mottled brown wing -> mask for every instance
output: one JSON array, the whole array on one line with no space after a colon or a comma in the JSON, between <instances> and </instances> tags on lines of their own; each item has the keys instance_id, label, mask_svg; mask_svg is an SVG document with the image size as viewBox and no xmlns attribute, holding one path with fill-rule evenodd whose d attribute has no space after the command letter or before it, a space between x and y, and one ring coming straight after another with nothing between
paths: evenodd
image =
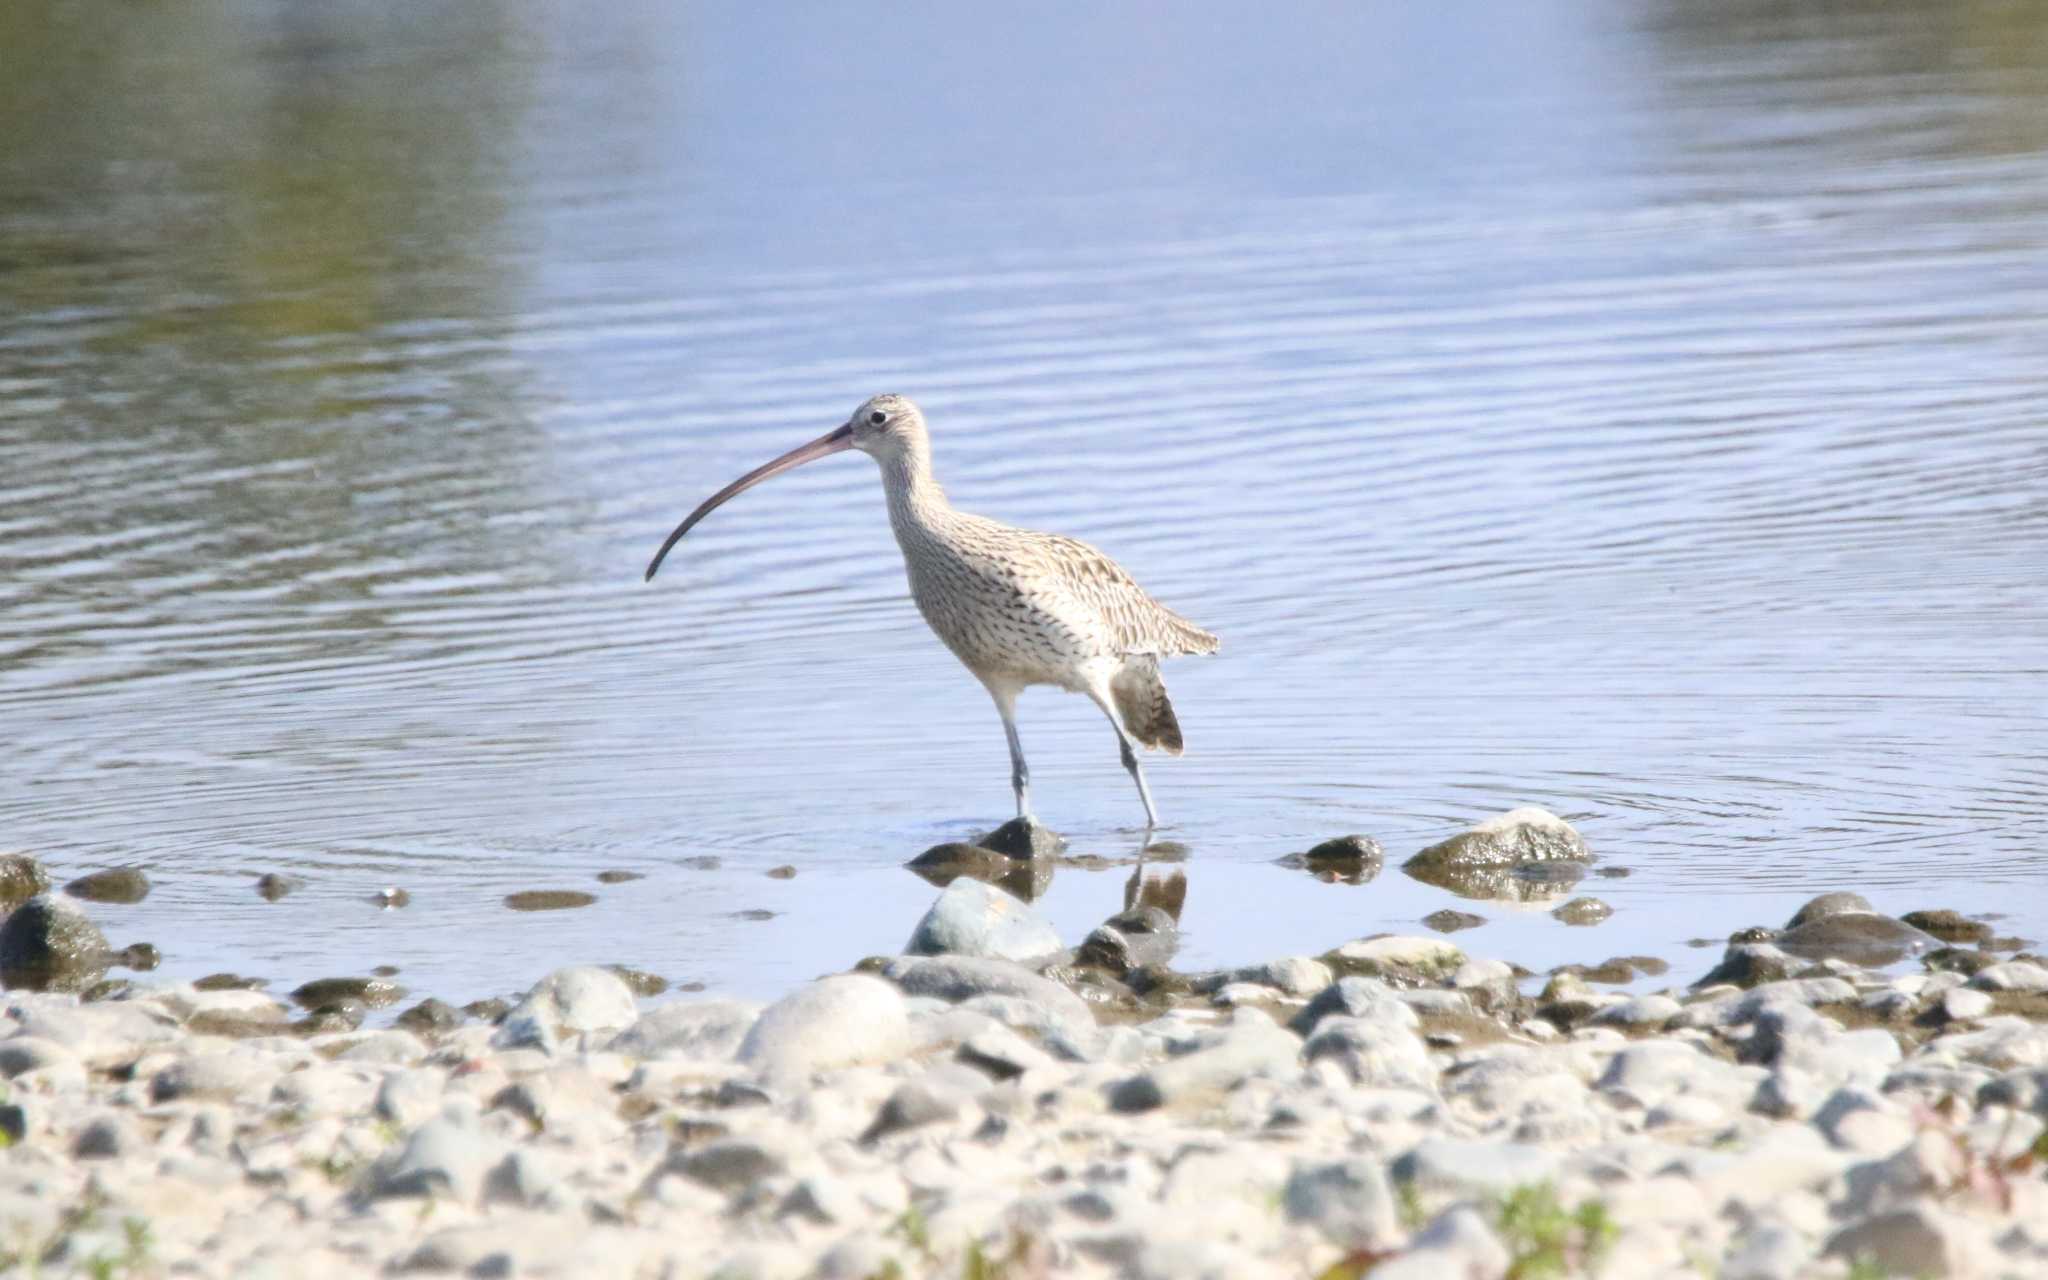
<instances>
[{"instance_id":1,"label":"mottled brown wing","mask_svg":"<svg viewBox=\"0 0 2048 1280\"><path fill-rule=\"evenodd\" d=\"M1067 592L1098 615L1117 653L1124 655L1148 654L1161 656L1214 653L1220 645L1218 638L1153 599L1119 565L1091 545L1066 536L1045 534L1040 549L1054 566L1056 578Z\"/></svg>"}]
</instances>

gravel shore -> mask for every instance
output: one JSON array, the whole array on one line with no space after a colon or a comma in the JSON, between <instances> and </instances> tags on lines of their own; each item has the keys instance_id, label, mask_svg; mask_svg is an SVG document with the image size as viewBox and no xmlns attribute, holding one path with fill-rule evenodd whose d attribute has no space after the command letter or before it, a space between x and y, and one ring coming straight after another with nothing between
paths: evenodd
<instances>
[{"instance_id":1,"label":"gravel shore","mask_svg":"<svg viewBox=\"0 0 2048 1280\"><path fill-rule=\"evenodd\" d=\"M1381 937L1227 973L1179 974L1118 955L1143 946L1142 909L1116 927L1132 937L1027 961L987 954L1046 942L1027 904L965 879L942 894L907 956L875 958L766 1006L701 996L645 1005L615 972L578 967L549 974L495 1023L417 1016L401 1028L328 1031L265 992L117 982L99 998L12 991L0 1027L0 1259L27 1275L303 1277L406 1273L586 1277L1530 1277L1549 1275L1748 1278L2048 1275L2048 1185L2039 1156L2048 1104L2048 966L1953 948L1903 976L1832 959L1806 963L1770 941L1736 942L1705 985L1624 993L1568 972L1537 981L1436 937Z\"/></svg>"}]
</instances>

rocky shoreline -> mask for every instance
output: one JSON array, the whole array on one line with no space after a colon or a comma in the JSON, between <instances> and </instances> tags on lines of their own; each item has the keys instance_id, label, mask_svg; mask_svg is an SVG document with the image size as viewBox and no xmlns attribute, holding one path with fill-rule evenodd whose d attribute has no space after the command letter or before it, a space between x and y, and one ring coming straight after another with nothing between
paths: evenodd
<instances>
[{"instance_id":1,"label":"rocky shoreline","mask_svg":"<svg viewBox=\"0 0 2048 1280\"><path fill-rule=\"evenodd\" d=\"M1696 983L1615 991L1653 966L1623 961L1539 977L1436 936L1380 936L1223 973L1174 971L1172 883L1134 880L1127 908L1071 949L1005 882L1016 865L951 876L900 956L873 957L767 1005L695 996L647 1002L619 972L577 967L548 974L511 1007L470 1015L427 1000L384 1029L359 1025L376 978L283 1000L260 990L118 979L80 993L10 990L0 1022L0 1268L41 1275L294 1277L387 1274L664 1277L1543 1277L2044 1276L2048 1268L2048 964L1960 917L1890 918L1851 894L1820 897L1780 930L1739 935ZM1590 856L1525 814L1475 828L1462 845L1491 885L1526 861ZM1355 838L1318 846L1322 862L1378 856ZM65 912L45 883L20 911Z\"/></svg>"}]
</instances>

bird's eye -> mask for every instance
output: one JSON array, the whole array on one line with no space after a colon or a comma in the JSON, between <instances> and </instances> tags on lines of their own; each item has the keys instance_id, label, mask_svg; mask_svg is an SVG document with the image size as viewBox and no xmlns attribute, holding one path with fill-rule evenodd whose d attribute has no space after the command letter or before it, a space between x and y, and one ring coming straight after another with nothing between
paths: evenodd
<instances>
[{"instance_id":1,"label":"bird's eye","mask_svg":"<svg viewBox=\"0 0 2048 1280\"><path fill-rule=\"evenodd\" d=\"M871 412L868 416L869 425L878 427L884 425L887 420L887 415L883 411L877 410Z\"/></svg>"}]
</instances>

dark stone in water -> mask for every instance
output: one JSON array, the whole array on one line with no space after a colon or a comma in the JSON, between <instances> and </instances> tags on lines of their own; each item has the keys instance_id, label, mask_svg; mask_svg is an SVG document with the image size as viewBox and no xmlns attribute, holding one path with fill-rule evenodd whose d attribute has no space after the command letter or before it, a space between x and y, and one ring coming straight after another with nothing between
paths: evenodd
<instances>
[{"instance_id":1,"label":"dark stone in water","mask_svg":"<svg viewBox=\"0 0 2048 1280\"><path fill-rule=\"evenodd\" d=\"M391 964L381 964L372 968L371 972L374 976L387 978L397 976L401 971L399 967Z\"/></svg>"},{"instance_id":2,"label":"dark stone in water","mask_svg":"<svg viewBox=\"0 0 2048 1280\"><path fill-rule=\"evenodd\" d=\"M786 864L769 869L765 874L770 878L781 880L793 879L799 872L795 866Z\"/></svg>"},{"instance_id":3,"label":"dark stone in water","mask_svg":"<svg viewBox=\"0 0 2048 1280\"><path fill-rule=\"evenodd\" d=\"M963 876L995 885L1028 903L1042 896L1051 881L1056 862L1051 858L1029 859L1013 858L982 846L955 842L933 846L907 864L910 870L941 889Z\"/></svg>"},{"instance_id":4,"label":"dark stone in water","mask_svg":"<svg viewBox=\"0 0 2048 1280\"><path fill-rule=\"evenodd\" d=\"M1538 808L1523 808L1495 816L1414 855L1403 867L1413 873L1422 870L1500 868L1545 861L1591 862L1593 858L1584 840L1565 820Z\"/></svg>"},{"instance_id":5,"label":"dark stone in water","mask_svg":"<svg viewBox=\"0 0 2048 1280\"><path fill-rule=\"evenodd\" d=\"M13 853L0 856L0 914L10 911L35 896L48 890L52 882L47 872L36 858L27 854Z\"/></svg>"},{"instance_id":6,"label":"dark stone in water","mask_svg":"<svg viewBox=\"0 0 2048 1280\"><path fill-rule=\"evenodd\" d=\"M215 973L197 979L193 984L197 990L259 990L268 984L266 979L246 977L230 973Z\"/></svg>"},{"instance_id":7,"label":"dark stone in water","mask_svg":"<svg viewBox=\"0 0 2048 1280\"><path fill-rule=\"evenodd\" d=\"M504 905L512 910L525 912L581 908L594 904L597 900L596 895L576 890L528 890L507 895L504 899Z\"/></svg>"},{"instance_id":8,"label":"dark stone in water","mask_svg":"<svg viewBox=\"0 0 2048 1280\"><path fill-rule=\"evenodd\" d=\"M1844 891L1836 891L1817 896L1800 908L1784 926L1789 930L1827 917L1848 914L1876 915L1872 904L1858 893Z\"/></svg>"},{"instance_id":9,"label":"dark stone in water","mask_svg":"<svg viewBox=\"0 0 2048 1280\"><path fill-rule=\"evenodd\" d=\"M1075 954L1075 965L1098 968L1120 976L1133 970L1164 968L1178 948L1178 928L1171 915L1158 906L1134 907L1111 917L1089 934Z\"/></svg>"},{"instance_id":10,"label":"dark stone in water","mask_svg":"<svg viewBox=\"0 0 2048 1280\"><path fill-rule=\"evenodd\" d=\"M1584 863L1561 861L1498 866L1417 866L1411 863L1403 867L1404 872L1420 882L1444 889L1457 896L1477 901L1537 902L1564 897L1585 873L1588 867Z\"/></svg>"},{"instance_id":11,"label":"dark stone in water","mask_svg":"<svg viewBox=\"0 0 2048 1280\"><path fill-rule=\"evenodd\" d=\"M293 1000L304 1008L314 1010L346 1000L356 1000L371 1008L381 1008L397 1002L405 993L402 987L383 979L369 978L336 977L311 981L300 986L291 993Z\"/></svg>"},{"instance_id":12,"label":"dark stone in water","mask_svg":"<svg viewBox=\"0 0 2048 1280\"><path fill-rule=\"evenodd\" d=\"M620 964L605 966L624 981L635 996L646 998L660 995L670 987L668 981L660 976Z\"/></svg>"},{"instance_id":13,"label":"dark stone in water","mask_svg":"<svg viewBox=\"0 0 2048 1280\"><path fill-rule=\"evenodd\" d=\"M135 971L142 972L152 971L158 967L161 962L161 952L155 945L145 942L141 942L128 945L121 950L114 959L115 963Z\"/></svg>"},{"instance_id":14,"label":"dark stone in water","mask_svg":"<svg viewBox=\"0 0 2048 1280\"><path fill-rule=\"evenodd\" d=\"M1015 858L1036 858L1057 856L1067 845L1066 839L1030 818L1015 818L982 836L973 843Z\"/></svg>"},{"instance_id":15,"label":"dark stone in water","mask_svg":"<svg viewBox=\"0 0 2048 1280\"><path fill-rule=\"evenodd\" d=\"M1762 926L1752 926L1733 932L1726 941L1729 945L1770 942L1776 935L1774 930Z\"/></svg>"},{"instance_id":16,"label":"dark stone in water","mask_svg":"<svg viewBox=\"0 0 2048 1280\"><path fill-rule=\"evenodd\" d=\"M689 869L710 871L720 869L722 865L722 859L714 855L700 855L679 859L679 865Z\"/></svg>"},{"instance_id":17,"label":"dark stone in water","mask_svg":"<svg viewBox=\"0 0 2048 1280\"><path fill-rule=\"evenodd\" d=\"M512 1007L509 1001L495 996L466 1003L462 1008L463 1012L482 1021L495 1025L503 1020Z\"/></svg>"},{"instance_id":18,"label":"dark stone in water","mask_svg":"<svg viewBox=\"0 0 2048 1280\"><path fill-rule=\"evenodd\" d=\"M367 1015L367 1007L363 1001L351 998L343 998L312 1008L306 1017L292 1024L290 1029L293 1033L307 1036L352 1031L360 1027Z\"/></svg>"},{"instance_id":19,"label":"dark stone in water","mask_svg":"<svg viewBox=\"0 0 2048 1280\"><path fill-rule=\"evenodd\" d=\"M411 902L411 896L406 889L395 887L387 887L371 897L373 903L387 909L396 909L406 907Z\"/></svg>"},{"instance_id":20,"label":"dark stone in water","mask_svg":"<svg viewBox=\"0 0 2048 1280\"><path fill-rule=\"evenodd\" d=\"M1765 983L1793 977L1797 967L1790 956L1768 943L1737 943L1729 946L1721 962L1692 985L1699 987L1728 983L1747 989Z\"/></svg>"},{"instance_id":21,"label":"dark stone in water","mask_svg":"<svg viewBox=\"0 0 2048 1280\"><path fill-rule=\"evenodd\" d=\"M731 913L733 918L746 921L761 922L773 919L778 913L772 910L761 908L753 908L738 911Z\"/></svg>"},{"instance_id":22,"label":"dark stone in water","mask_svg":"<svg viewBox=\"0 0 2048 1280\"><path fill-rule=\"evenodd\" d=\"M416 1033L433 1034L453 1029L463 1021L463 1012L441 1000L429 997L399 1014L396 1019L396 1026Z\"/></svg>"},{"instance_id":23,"label":"dark stone in water","mask_svg":"<svg viewBox=\"0 0 2048 1280\"><path fill-rule=\"evenodd\" d=\"M605 884L613 884L624 883L645 878L643 873L627 870L615 869L600 872L595 877L598 882Z\"/></svg>"},{"instance_id":24,"label":"dark stone in water","mask_svg":"<svg viewBox=\"0 0 2048 1280\"><path fill-rule=\"evenodd\" d=\"M1603 922L1613 914L1613 908L1597 898L1581 897L1572 900L1554 909L1550 914L1562 923L1572 926L1590 926Z\"/></svg>"},{"instance_id":25,"label":"dark stone in water","mask_svg":"<svg viewBox=\"0 0 2048 1280\"><path fill-rule=\"evenodd\" d=\"M707 990L707 984L700 980L675 984L672 989L679 993L700 993Z\"/></svg>"},{"instance_id":26,"label":"dark stone in water","mask_svg":"<svg viewBox=\"0 0 2048 1280\"><path fill-rule=\"evenodd\" d=\"M65 893L83 900L107 904L131 905L143 901L151 887L146 876L140 869L120 868L95 872L75 879L66 884Z\"/></svg>"},{"instance_id":27,"label":"dark stone in water","mask_svg":"<svg viewBox=\"0 0 2048 1280\"><path fill-rule=\"evenodd\" d=\"M1596 868L1595 874L1604 878L1625 878L1632 875L1632 869L1625 866L1609 865Z\"/></svg>"},{"instance_id":28,"label":"dark stone in water","mask_svg":"<svg viewBox=\"0 0 2048 1280\"><path fill-rule=\"evenodd\" d=\"M1446 908L1434 912L1422 918L1422 923L1433 930L1445 933L1449 933L1481 926L1486 923L1485 918L1476 914Z\"/></svg>"},{"instance_id":29,"label":"dark stone in water","mask_svg":"<svg viewBox=\"0 0 2048 1280\"><path fill-rule=\"evenodd\" d=\"M1924 968L1933 971L1946 971L1972 975L1997 962L1996 956L1987 952L1950 946L1935 948L1921 957Z\"/></svg>"},{"instance_id":30,"label":"dark stone in water","mask_svg":"<svg viewBox=\"0 0 2048 1280\"><path fill-rule=\"evenodd\" d=\"M73 992L84 990L104 976L111 958L105 936L80 907L65 899L46 893L34 896L10 913L0 925L0 982L11 988Z\"/></svg>"},{"instance_id":31,"label":"dark stone in water","mask_svg":"<svg viewBox=\"0 0 2048 1280\"><path fill-rule=\"evenodd\" d=\"M106 978L85 989L80 995L81 1003L91 1003L124 998L126 994L136 989L136 983L126 978Z\"/></svg>"},{"instance_id":32,"label":"dark stone in water","mask_svg":"<svg viewBox=\"0 0 2048 1280\"><path fill-rule=\"evenodd\" d=\"M1379 842L1367 836L1354 834L1325 840L1305 852L1286 855L1276 860L1277 864L1291 869L1304 870L1326 882L1367 883L1378 875L1384 864L1384 851Z\"/></svg>"},{"instance_id":33,"label":"dark stone in water","mask_svg":"<svg viewBox=\"0 0 2048 1280\"><path fill-rule=\"evenodd\" d=\"M1967 917L1949 908L1907 912L1901 917L1902 921L1946 943L1963 943L1982 944L1993 940L1993 930L1990 925Z\"/></svg>"},{"instance_id":34,"label":"dark stone in water","mask_svg":"<svg viewBox=\"0 0 2048 1280\"><path fill-rule=\"evenodd\" d=\"M298 885L297 880L275 873L265 873L256 879L255 888L258 895L267 901L276 902L290 894Z\"/></svg>"},{"instance_id":35,"label":"dark stone in water","mask_svg":"<svg viewBox=\"0 0 2048 1280\"><path fill-rule=\"evenodd\" d=\"M1810 919L1781 933L1774 941L1783 951L1811 960L1835 958L1866 967L1881 967L1937 945L1935 939L1906 923L1877 913L1840 913Z\"/></svg>"}]
</instances>

